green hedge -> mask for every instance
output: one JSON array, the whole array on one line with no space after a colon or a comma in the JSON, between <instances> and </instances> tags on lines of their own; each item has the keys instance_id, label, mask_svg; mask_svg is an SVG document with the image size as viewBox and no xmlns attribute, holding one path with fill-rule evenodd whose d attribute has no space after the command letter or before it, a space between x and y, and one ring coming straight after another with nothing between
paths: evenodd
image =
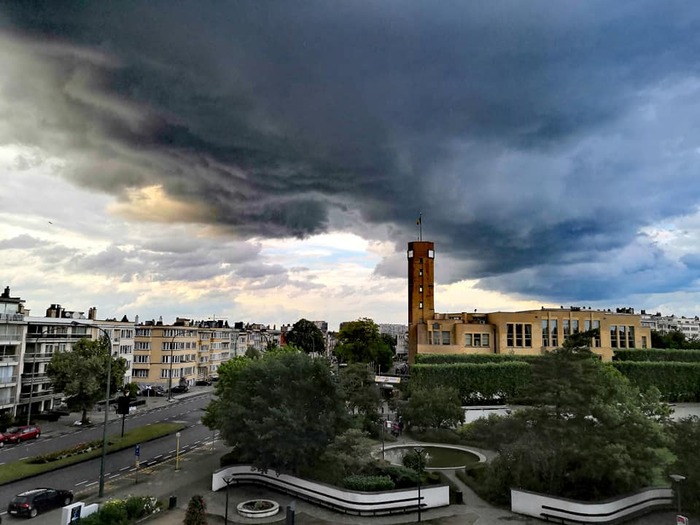
<instances>
[{"instance_id":1,"label":"green hedge","mask_svg":"<svg viewBox=\"0 0 700 525\"><path fill-rule=\"evenodd\" d=\"M396 487L393 481L389 476L373 476L353 475L345 478L343 482L344 487L353 490L370 492L379 491L392 490Z\"/></svg>"},{"instance_id":2,"label":"green hedge","mask_svg":"<svg viewBox=\"0 0 700 525\"><path fill-rule=\"evenodd\" d=\"M659 389L663 398L667 401L676 402L687 402L700 400L700 363L694 362L684 362L616 361L611 364L634 384L643 391L653 386Z\"/></svg>"},{"instance_id":3,"label":"green hedge","mask_svg":"<svg viewBox=\"0 0 700 525\"><path fill-rule=\"evenodd\" d=\"M524 388L530 381L530 365L523 361L510 360L502 362L477 364L471 363L415 364L411 369L411 385L419 388L424 387L428 388L438 385L456 388L462 403L466 405L511 401L521 396Z\"/></svg>"},{"instance_id":4,"label":"green hedge","mask_svg":"<svg viewBox=\"0 0 700 525\"><path fill-rule=\"evenodd\" d=\"M463 405L472 405L522 401L522 395L531 380L530 363L540 356L526 356L527 360L517 359L512 356L422 356L420 363L411 366L411 387L432 387L439 385L456 388ZM670 402L700 402L700 351L688 350L622 350L614 355L621 358L610 363L642 391L652 387L658 388L663 399ZM487 359L483 362L465 362L467 358ZM445 362L426 364L434 358ZM677 355L675 362L662 360ZM453 362L446 361L447 357L458 358Z\"/></svg>"},{"instance_id":5,"label":"green hedge","mask_svg":"<svg viewBox=\"0 0 700 525\"><path fill-rule=\"evenodd\" d=\"M615 350L613 358L614 362L626 361L645 362L643 361L658 362L700 362L700 350L666 349L646 349L636 350L632 349L630 350Z\"/></svg>"},{"instance_id":6,"label":"green hedge","mask_svg":"<svg viewBox=\"0 0 700 525\"><path fill-rule=\"evenodd\" d=\"M416 363L421 364L435 364L458 363L484 364L489 363L502 363L515 361L526 362L532 362L541 358L539 355L497 354L416 354Z\"/></svg>"}]
</instances>

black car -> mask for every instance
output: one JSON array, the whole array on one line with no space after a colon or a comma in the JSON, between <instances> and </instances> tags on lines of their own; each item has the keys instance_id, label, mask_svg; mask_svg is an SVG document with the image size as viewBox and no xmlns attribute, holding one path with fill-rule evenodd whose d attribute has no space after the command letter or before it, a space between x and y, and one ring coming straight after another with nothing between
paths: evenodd
<instances>
[{"instance_id":1,"label":"black car","mask_svg":"<svg viewBox=\"0 0 700 525\"><path fill-rule=\"evenodd\" d=\"M70 504L73 500L73 493L67 490L48 488L37 488L20 493L13 498L8 506L7 512L11 515L16 516L36 517L38 513L62 507Z\"/></svg>"},{"instance_id":2,"label":"black car","mask_svg":"<svg viewBox=\"0 0 700 525\"><path fill-rule=\"evenodd\" d=\"M180 385L172 387L172 393L175 394L188 392L189 388L187 385Z\"/></svg>"}]
</instances>

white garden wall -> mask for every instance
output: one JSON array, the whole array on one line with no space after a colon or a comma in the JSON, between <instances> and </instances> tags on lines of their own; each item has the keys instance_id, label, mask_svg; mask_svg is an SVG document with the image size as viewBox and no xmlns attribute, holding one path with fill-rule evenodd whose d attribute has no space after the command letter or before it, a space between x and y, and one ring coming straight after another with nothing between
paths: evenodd
<instances>
[{"instance_id":1,"label":"white garden wall","mask_svg":"<svg viewBox=\"0 0 700 525\"><path fill-rule=\"evenodd\" d=\"M560 523L583 524L595 523L604 524L619 521L628 516L644 513L660 507L670 507L673 503L673 493L671 488L650 488L622 498L593 503L564 499L522 490L511 489L511 508L513 512Z\"/></svg>"},{"instance_id":2,"label":"white garden wall","mask_svg":"<svg viewBox=\"0 0 700 525\"><path fill-rule=\"evenodd\" d=\"M249 466L236 465L218 470L212 475L212 490L216 491L226 487L223 477L230 477L234 479L232 486L238 483L259 483L319 504L334 508L342 512L365 515L390 514L417 510L418 498L418 488L376 492L361 492L347 490L283 474L277 475L273 472L265 474L255 471ZM449 505L449 488L446 484L437 486L425 486L421 488L421 509L440 507Z\"/></svg>"}]
</instances>

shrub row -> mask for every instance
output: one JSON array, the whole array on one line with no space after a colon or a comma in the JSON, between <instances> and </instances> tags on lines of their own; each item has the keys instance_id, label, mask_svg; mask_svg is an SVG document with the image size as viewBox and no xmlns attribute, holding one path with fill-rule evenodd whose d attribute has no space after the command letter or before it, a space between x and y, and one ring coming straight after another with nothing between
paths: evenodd
<instances>
[{"instance_id":1,"label":"shrub row","mask_svg":"<svg viewBox=\"0 0 700 525\"><path fill-rule=\"evenodd\" d=\"M153 497L145 496L131 496L124 500L117 499L108 501L100 507L99 511L86 517L80 519L81 525L127 525L135 523L154 513L159 512L163 507L163 503Z\"/></svg>"},{"instance_id":2,"label":"shrub row","mask_svg":"<svg viewBox=\"0 0 700 525\"><path fill-rule=\"evenodd\" d=\"M466 405L505 402L519 397L530 380L530 365L525 361L507 360L508 361L478 364L470 363L418 364L412 367L411 376L411 384L417 387L431 387L435 385L441 385L455 388L459 394L462 404Z\"/></svg>"},{"instance_id":3,"label":"shrub row","mask_svg":"<svg viewBox=\"0 0 700 525\"><path fill-rule=\"evenodd\" d=\"M419 363L412 367L411 384L419 388L441 385L455 388L458 392L463 405L489 404L511 402L522 400L523 393L531 381L530 364L524 361L504 360L500 362L471 363L463 362L432 364ZM644 391L651 387L658 388L664 400L671 402L687 402L700 401L700 361L673 362L648 360L631 361L626 357L610 364L622 373L635 386ZM643 350L624 351L642 356ZM691 354L696 352L691 350L683 350L681 354ZM649 352L667 352L654 350Z\"/></svg>"},{"instance_id":4,"label":"shrub row","mask_svg":"<svg viewBox=\"0 0 700 525\"><path fill-rule=\"evenodd\" d=\"M458 363L484 364L489 363L502 363L515 361L532 362L542 358L538 355L497 354L416 354L416 363L421 364L435 364Z\"/></svg>"},{"instance_id":5,"label":"shrub row","mask_svg":"<svg viewBox=\"0 0 700 525\"><path fill-rule=\"evenodd\" d=\"M611 364L633 383L632 384L641 390L645 390L652 386L658 388L664 400L672 402L688 402L700 400L700 363L694 362L682 362L618 361Z\"/></svg>"},{"instance_id":6,"label":"shrub row","mask_svg":"<svg viewBox=\"0 0 700 525\"><path fill-rule=\"evenodd\" d=\"M379 491L391 490L395 488L395 485L392 479L388 476L377 476L355 475L346 477L343 481L343 486L348 489L353 490L370 492Z\"/></svg>"},{"instance_id":7,"label":"shrub row","mask_svg":"<svg viewBox=\"0 0 700 525\"><path fill-rule=\"evenodd\" d=\"M615 350L613 358L613 362L626 361L633 361L638 362L642 361L661 362L700 362L700 350L666 349L633 349L629 350Z\"/></svg>"}]
</instances>

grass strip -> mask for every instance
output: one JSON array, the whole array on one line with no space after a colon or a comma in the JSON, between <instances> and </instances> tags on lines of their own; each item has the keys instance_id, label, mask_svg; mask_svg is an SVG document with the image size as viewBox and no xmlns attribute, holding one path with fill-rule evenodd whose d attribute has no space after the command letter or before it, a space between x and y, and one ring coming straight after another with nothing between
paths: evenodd
<instances>
[{"instance_id":1,"label":"grass strip","mask_svg":"<svg viewBox=\"0 0 700 525\"><path fill-rule=\"evenodd\" d=\"M10 483L21 479L35 476L96 458L101 457L103 449L99 446L90 451L70 456L47 463L31 463L32 457L19 461L13 462L0 466L0 485ZM180 431L185 428L186 424L178 423L157 423L137 428L125 433L124 438L119 435L113 436L108 436L107 454L115 452Z\"/></svg>"}]
</instances>

